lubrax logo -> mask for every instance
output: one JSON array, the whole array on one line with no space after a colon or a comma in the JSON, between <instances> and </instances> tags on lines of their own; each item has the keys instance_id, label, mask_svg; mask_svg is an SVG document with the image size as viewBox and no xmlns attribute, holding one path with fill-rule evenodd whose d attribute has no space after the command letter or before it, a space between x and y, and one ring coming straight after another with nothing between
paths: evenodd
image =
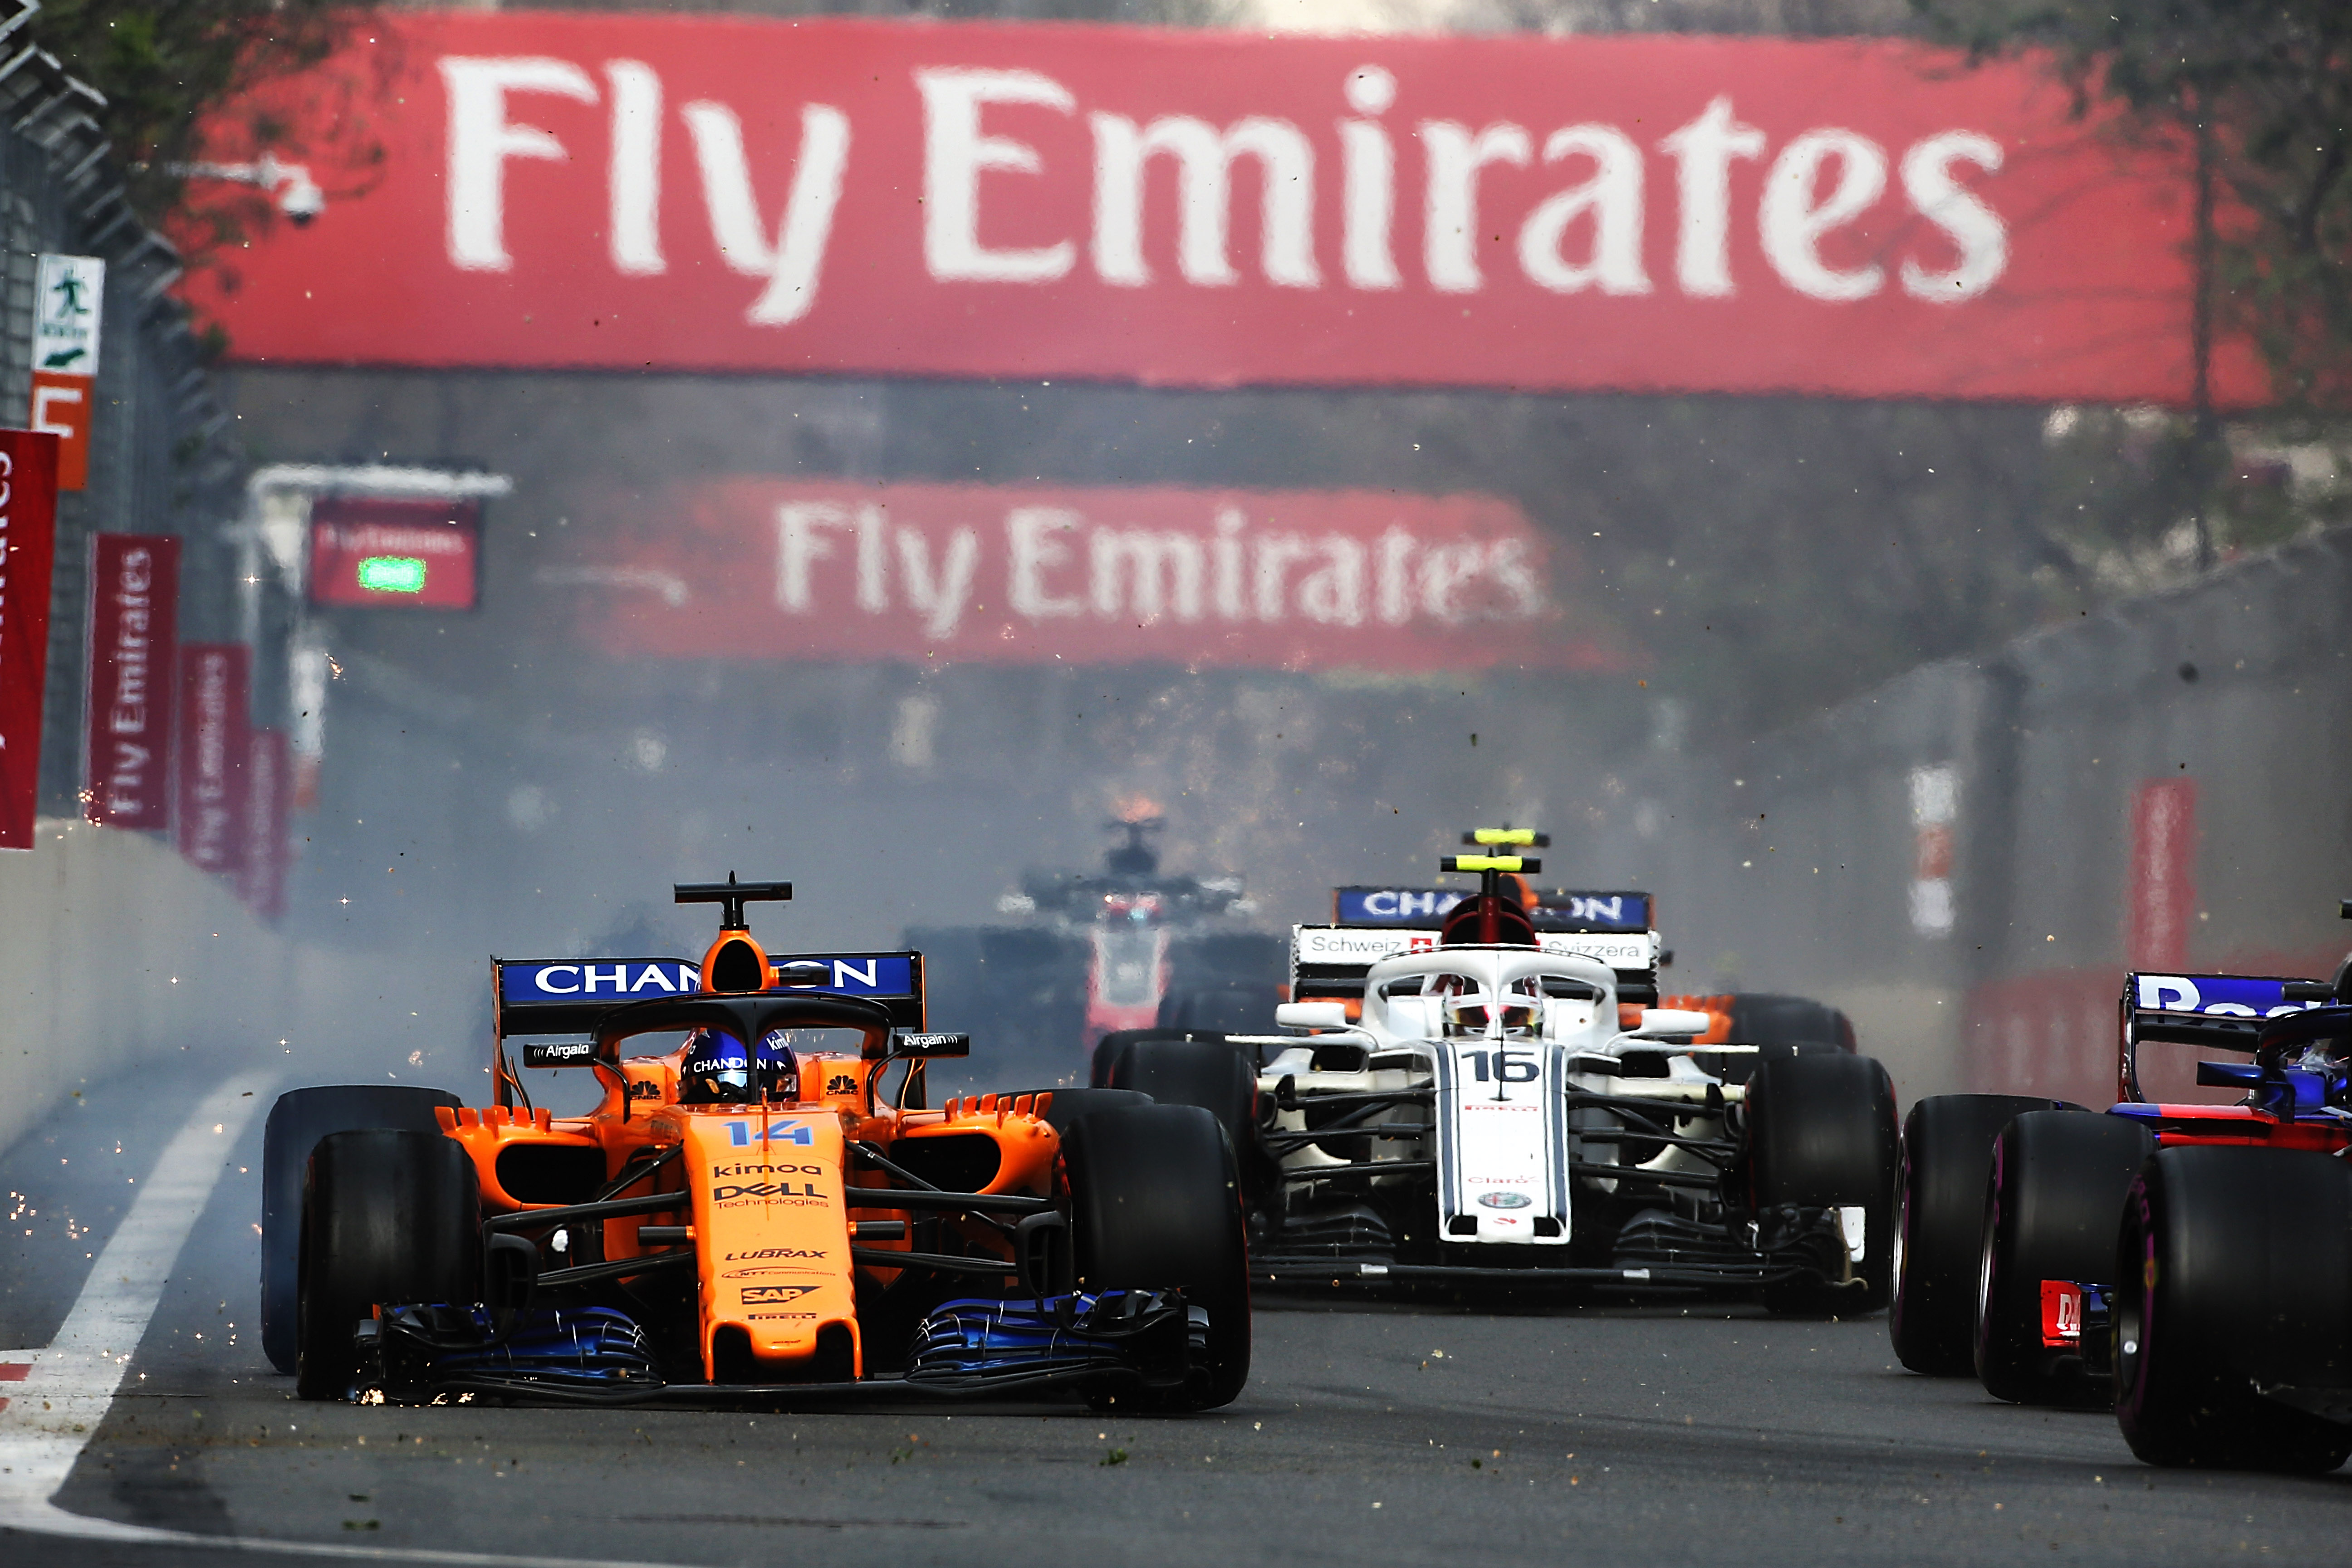
<instances>
[{"instance_id":1,"label":"lubrax logo","mask_svg":"<svg viewBox=\"0 0 2352 1568\"><path fill-rule=\"evenodd\" d=\"M712 1201L722 1203L737 1199L763 1198L823 1198L825 1194L813 1184L801 1184L797 1188L790 1182L757 1182L740 1184L722 1184L715 1188Z\"/></svg>"},{"instance_id":2,"label":"lubrax logo","mask_svg":"<svg viewBox=\"0 0 2352 1568\"><path fill-rule=\"evenodd\" d=\"M828 1256L824 1250L789 1247L772 1247L728 1253L721 1261L735 1262L802 1258L821 1258Z\"/></svg>"},{"instance_id":3,"label":"lubrax logo","mask_svg":"<svg viewBox=\"0 0 2352 1568\"><path fill-rule=\"evenodd\" d=\"M752 1177L766 1175L822 1175L826 1173L824 1167L814 1165L799 1165L743 1163L732 1165L717 1166L711 1170L713 1179Z\"/></svg>"}]
</instances>

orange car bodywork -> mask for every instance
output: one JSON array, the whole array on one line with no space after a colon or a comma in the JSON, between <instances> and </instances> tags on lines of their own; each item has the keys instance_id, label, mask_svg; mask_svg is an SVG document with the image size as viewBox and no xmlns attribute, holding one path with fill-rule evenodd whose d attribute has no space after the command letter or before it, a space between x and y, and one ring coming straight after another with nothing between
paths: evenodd
<instances>
[{"instance_id":1,"label":"orange car bodywork","mask_svg":"<svg viewBox=\"0 0 2352 1568\"><path fill-rule=\"evenodd\" d=\"M802 1382L845 1335L848 1376L864 1376L866 1359L856 1310L860 1280L885 1287L898 1274L870 1253L910 1250L915 1213L851 1207L850 1188L887 1184L881 1172L851 1169L850 1142L876 1145L895 1160L938 1140L965 1140L951 1152L962 1170L993 1169L986 1181L959 1190L1054 1198L1061 1186L1058 1134L1042 1117L1051 1095L991 1096L956 1100L941 1110L900 1110L879 1099L877 1079L890 1063L845 1054L800 1056L801 1098L790 1104L677 1104L682 1047L666 1056L626 1058L604 1071L604 1100L584 1117L559 1117L505 1105L438 1110L443 1131L467 1149L478 1174L484 1215L676 1192L676 1210L602 1221L605 1261L669 1250L640 1242L641 1228L686 1226L697 1256L698 1336L705 1376L719 1381L718 1337L740 1331L762 1382ZM981 1220L948 1219L963 1239L1012 1259L1010 1247ZM638 1181L612 1191L631 1159L677 1152ZM576 1173L560 1196L544 1190L544 1173L560 1165ZM731 933L724 933L702 963L703 990L710 994L711 962ZM777 971L761 953L768 985L777 984ZM500 1099L510 1092L501 1051Z\"/></svg>"}]
</instances>

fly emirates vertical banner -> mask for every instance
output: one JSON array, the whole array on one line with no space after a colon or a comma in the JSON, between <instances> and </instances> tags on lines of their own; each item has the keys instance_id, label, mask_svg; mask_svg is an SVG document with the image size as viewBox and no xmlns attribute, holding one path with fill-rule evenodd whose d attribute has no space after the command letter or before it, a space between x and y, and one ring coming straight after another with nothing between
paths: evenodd
<instances>
[{"instance_id":1,"label":"fly emirates vertical banner","mask_svg":"<svg viewBox=\"0 0 2352 1568\"><path fill-rule=\"evenodd\" d=\"M940 25L852 19L390 11L368 18L347 52L269 105L310 152L327 205L307 226L284 225L190 287L246 361L1107 379L1167 385L1350 384L2179 403L2190 390L2188 186L2179 157L2072 118L2067 93L2034 63L1988 64L1897 42L1636 37L1304 38L1056 25ZM2225 402L2263 395L2252 359L2233 349L2215 367Z\"/></svg>"}]
</instances>

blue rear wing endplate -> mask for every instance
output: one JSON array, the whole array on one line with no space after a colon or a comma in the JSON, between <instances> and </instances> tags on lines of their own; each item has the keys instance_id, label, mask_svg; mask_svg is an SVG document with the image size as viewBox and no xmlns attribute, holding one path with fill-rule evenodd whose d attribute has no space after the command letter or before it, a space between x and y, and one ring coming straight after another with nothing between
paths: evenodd
<instances>
[{"instance_id":1,"label":"blue rear wing endplate","mask_svg":"<svg viewBox=\"0 0 2352 1568\"><path fill-rule=\"evenodd\" d=\"M598 1019L615 1007L653 999L699 994L699 963L672 957L492 960L499 1037L593 1033ZM844 996L876 1002L888 1011L894 1027L920 1030L924 1024L922 954L912 951L771 955L774 965L819 962L828 967L824 983L774 987L765 994Z\"/></svg>"}]
</instances>

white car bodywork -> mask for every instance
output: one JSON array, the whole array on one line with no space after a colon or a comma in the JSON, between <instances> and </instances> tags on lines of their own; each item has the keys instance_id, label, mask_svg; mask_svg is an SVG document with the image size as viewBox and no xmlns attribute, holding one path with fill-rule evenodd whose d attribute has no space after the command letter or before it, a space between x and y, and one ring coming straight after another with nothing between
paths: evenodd
<instances>
[{"instance_id":1,"label":"white car bodywork","mask_svg":"<svg viewBox=\"0 0 2352 1568\"><path fill-rule=\"evenodd\" d=\"M1277 1107L1266 1136L1279 1155L1284 1193L1294 1201L1312 1201L1319 1170L1358 1167L1343 1179L1349 1189L1435 1175L1435 1235L1447 1244L1566 1248L1577 1238L1578 1193L1613 1194L1621 1153L1633 1137L1617 1112L1571 1104L1571 1092L1657 1104L1664 1125L1693 1143L1727 1142L1726 1111L1746 1090L1699 1069L1689 1047L1660 1037L1705 1033L1708 1015L1646 1009L1637 1028L1621 1027L1617 970L1596 955L1517 946L1459 945L1404 952L1373 961L1365 973L1360 1023L1302 1037L1265 1037L1259 1095ZM1483 1036L1446 1037L1440 998L1426 992L1443 975L1493 996L1530 980L1544 991L1535 1028L1507 1035L1496 1016ZM1351 1161L1306 1137L1318 1100L1401 1092L1412 1098L1372 1109L1360 1124L1370 1152ZM1668 1201L1690 1214L1717 1184L1719 1164L1671 1142L1633 1168L1661 1179ZM1339 1022L1340 1005L1301 1003L1282 1010L1285 1024ZM1360 1169L1364 1160L1400 1166L1393 1178ZM1346 1115L1347 1100L1320 1113ZM1380 933L1402 946L1404 933Z\"/></svg>"}]
</instances>

